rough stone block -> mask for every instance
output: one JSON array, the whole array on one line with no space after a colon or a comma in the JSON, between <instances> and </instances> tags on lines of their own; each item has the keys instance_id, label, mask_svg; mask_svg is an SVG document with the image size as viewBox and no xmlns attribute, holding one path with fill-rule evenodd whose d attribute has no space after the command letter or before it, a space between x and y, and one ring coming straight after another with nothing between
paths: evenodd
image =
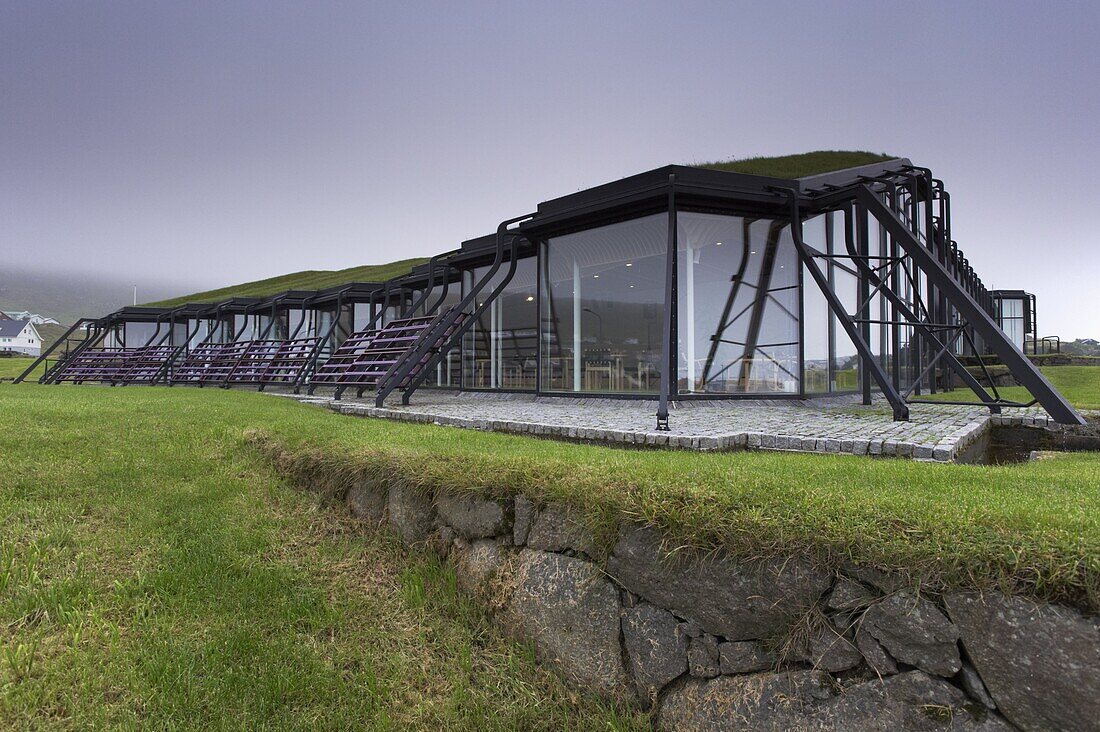
<instances>
[{"instance_id":1,"label":"rough stone block","mask_svg":"<svg viewBox=\"0 0 1100 732\"><path fill-rule=\"evenodd\" d=\"M435 502L438 517L444 523L454 528L459 535L469 540L493 537L511 532L512 528L511 502L488 499L472 495L453 496L449 495L438 495Z\"/></svg>"},{"instance_id":2,"label":"rough stone block","mask_svg":"<svg viewBox=\"0 0 1100 732\"><path fill-rule=\"evenodd\" d=\"M427 493L399 482L392 486L388 494L387 507L389 521L406 543L416 543L425 541L434 527L435 519L435 510L430 497Z\"/></svg>"},{"instance_id":3,"label":"rough stone block","mask_svg":"<svg viewBox=\"0 0 1100 732\"><path fill-rule=\"evenodd\" d=\"M711 678L719 675L720 671L719 662L719 646L715 637L705 633L690 640L687 658L689 675L699 678Z\"/></svg>"},{"instance_id":4,"label":"rough stone block","mask_svg":"<svg viewBox=\"0 0 1100 732\"><path fill-rule=\"evenodd\" d=\"M531 524L526 543L530 548L558 552L570 550L581 552L591 557L597 555L597 547L593 536L577 512L564 504L551 504L537 510Z\"/></svg>"},{"instance_id":5,"label":"rough stone block","mask_svg":"<svg viewBox=\"0 0 1100 732\"><path fill-rule=\"evenodd\" d=\"M959 593L948 595L945 599L949 614L959 629L963 644L986 688L1002 714L1022 729L1095 730L1100 719L1100 621L1064 607L1037 604L1027 599L994 593Z\"/></svg>"},{"instance_id":6,"label":"rough stone block","mask_svg":"<svg viewBox=\"0 0 1100 732\"><path fill-rule=\"evenodd\" d=\"M633 698L634 693L625 669L620 644L620 593L595 564L576 558L527 548L520 551L513 577L514 588L504 621L517 632L533 641L539 661L553 665L580 688L597 692L607 697L625 700Z\"/></svg>"},{"instance_id":7,"label":"rough stone block","mask_svg":"<svg viewBox=\"0 0 1100 732\"><path fill-rule=\"evenodd\" d=\"M623 639L636 689L644 707L648 708L667 684L687 671L688 639L676 618L669 612L645 602L639 602L634 607L624 610L622 623Z\"/></svg>"},{"instance_id":8,"label":"rough stone block","mask_svg":"<svg viewBox=\"0 0 1100 732\"><path fill-rule=\"evenodd\" d=\"M514 501L513 542L515 546L522 546L526 543L535 511L535 504L524 496L517 496Z\"/></svg>"},{"instance_id":9,"label":"rough stone block","mask_svg":"<svg viewBox=\"0 0 1100 732\"><path fill-rule=\"evenodd\" d=\"M777 662L776 656L766 650L761 643L754 641L735 641L719 643L720 673L725 675L751 673L766 670L775 666Z\"/></svg>"},{"instance_id":10,"label":"rough stone block","mask_svg":"<svg viewBox=\"0 0 1100 732\"><path fill-rule=\"evenodd\" d=\"M791 621L815 603L830 586L830 575L801 560L763 560L741 563L725 557L697 558L689 562L668 562L656 531L650 528L624 527L608 563L608 572L627 589L680 616L695 621L707 632L733 640L751 640L771 637L786 631Z\"/></svg>"},{"instance_id":11,"label":"rough stone block","mask_svg":"<svg viewBox=\"0 0 1100 732\"><path fill-rule=\"evenodd\" d=\"M381 525L385 518L387 496L385 488L380 482L370 481L363 481L349 489L345 499L352 515L373 527Z\"/></svg>"},{"instance_id":12,"label":"rough stone block","mask_svg":"<svg viewBox=\"0 0 1100 732\"><path fill-rule=\"evenodd\" d=\"M853 610L867 607L875 596L861 584L846 577L840 577L837 581L826 602L826 607L831 610Z\"/></svg>"},{"instance_id":13,"label":"rough stone block","mask_svg":"<svg viewBox=\"0 0 1100 732\"><path fill-rule=\"evenodd\" d=\"M456 574L457 585L463 590L473 594L485 593L495 573L499 571L504 562L504 554L499 544L494 540L483 539L468 543L459 538L451 555Z\"/></svg>"},{"instance_id":14,"label":"rough stone block","mask_svg":"<svg viewBox=\"0 0 1100 732\"><path fill-rule=\"evenodd\" d=\"M954 676L962 666L958 647L958 630L939 609L929 601L908 591L901 591L885 598L871 606L864 615L861 625L897 660L941 676Z\"/></svg>"},{"instance_id":15,"label":"rough stone block","mask_svg":"<svg viewBox=\"0 0 1100 732\"><path fill-rule=\"evenodd\" d=\"M657 717L658 728L670 730L705 730L719 732L738 730L913 730L918 732L949 729L959 732L1008 732L1012 728L994 713L974 714L965 693L944 680L931 677L918 671L857 684L837 693L828 675L817 670L719 677L707 680L690 678L670 689L661 702Z\"/></svg>"}]
</instances>

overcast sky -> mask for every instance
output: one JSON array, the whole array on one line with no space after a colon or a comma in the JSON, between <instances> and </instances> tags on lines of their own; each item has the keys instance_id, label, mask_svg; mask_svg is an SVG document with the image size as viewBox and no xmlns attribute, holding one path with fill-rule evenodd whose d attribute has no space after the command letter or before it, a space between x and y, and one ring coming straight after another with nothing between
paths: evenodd
<instances>
[{"instance_id":1,"label":"overcast sky","mask_svg":"<svg viewBox=\"0 0 1100 732\"><path fill-rule=\"evenodd\" d=\"M1100 167L1100 3L690 3L577 3L231 2L0 2L0 247L6 260L121 274L138 282L177 279L183 289L227 284L303 269L331 269L436 253L493 230L500 220L533 210L539 201L668 163L827 149L863 149L900 155L933 169L952 193L954 234L988 286L1037 293L1041 334L1100 338L1096 172Z\"/></svg>"}]
</instances>

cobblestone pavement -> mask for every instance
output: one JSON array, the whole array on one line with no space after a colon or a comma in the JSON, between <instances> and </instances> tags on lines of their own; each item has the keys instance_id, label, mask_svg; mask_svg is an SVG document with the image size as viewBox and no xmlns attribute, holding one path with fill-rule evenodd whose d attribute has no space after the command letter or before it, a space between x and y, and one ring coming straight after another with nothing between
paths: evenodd
<instances>
[{"instance_id":1,"label":"cobblestone pavement","mask_svg":"<svg viewBox=\"0 0 1100 732\"><path fill-rule=\"evenodd\" d=\"M383 408L375 408L373 401L352 399L333 401L330 397L281 394L303 402L321 405L340 413L581 440L656 447L665 446L698 450L759 449L892 456L943 462L959 460L995 423L1055 426L1041 408L1006 409L1004 415L990 415L986 408L968 406L913 404L910 422L895 422L885 401L866 407L851 399L682 401L670 404L670 432L655 430L656 401L568 398L510 394L461 393L421 390L413 398L413 405L401 406L397 395Z\"/></svg>"}]
</instances>

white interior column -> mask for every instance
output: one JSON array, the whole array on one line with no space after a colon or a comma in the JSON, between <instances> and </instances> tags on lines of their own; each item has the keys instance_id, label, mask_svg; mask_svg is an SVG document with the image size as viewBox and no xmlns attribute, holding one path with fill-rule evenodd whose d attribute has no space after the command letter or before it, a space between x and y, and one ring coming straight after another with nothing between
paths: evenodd
<instances>
[{"instance_id":1,"label":"white interior column","mask_svg":"<svg viewBox=\"0 0 1100 732\"><path fill-rule=\"evenodd\" d=\"M573 296L573 390L577 392L581 391L581 324L582 320L581 297L581 279L579 263L574 257L573 268L573 283L574 287Z\"/></svg>"},{"instance_id":2,"label":"white interior column","mask_svg":"<svg viewBox=\"0 0 1100 732\"><path fill-rule=\"evenodd\" d=\"M695 392L696 347L695 334L695 308L694 275L695 251L689 239L685 244L685 311L684 316L677 325L682 333L686 327L687 392Z\"/></svg>"},{"instance_id":3,"label":"white interior column","mask_svg":"<svg viewBox=\"0 0 1100 732\"><path fill-rule=\"evenodd\" d=\"M490 381L489 388L497 388L499 384L498 379L498 312L499 300L497 299L490 303Z\"/></svg>"}]
</instances>

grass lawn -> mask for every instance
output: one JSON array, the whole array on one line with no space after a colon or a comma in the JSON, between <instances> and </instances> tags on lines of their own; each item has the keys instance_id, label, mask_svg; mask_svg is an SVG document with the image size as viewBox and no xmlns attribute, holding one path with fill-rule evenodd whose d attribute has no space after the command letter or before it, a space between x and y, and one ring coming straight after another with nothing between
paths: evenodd
<instances>
[{"instance_id":1,"label":"grass lawn","mask_svg":"<svg viewBox=\"0 0 1100 732\"><path fill-rule=\"evenodd\" d=\"M12 357L8 358L0 358L0 381L11 381L18 376L34 362L34 359L25 357ZM37 370L32 376L28 376L28 381L36 380L42 371Z\"/></svg>"},{"instance_id":2,"label":"grass lawn","mask_svg":"<svg viewBox=\"0 0 1100 732\"><path fill-rule=\"evenodd\" d=\"M386 535L366 537L346 514L309 493L289 489L242 436L245 427L274 420L289 429L300 418L318 429L347 421L259 395L178 389L14 386L0 385L0 717L3 729L130 727L138 728L409 729L649 729L645 718L618 713L568 690L556 677L536 666L529 649L504 639L480 610L457 594L453 574L436 560L408 554Z\"/></svg>"},{"instance_id":3,"label":"grass lawn","mask_svg":"<svg viewBox=\"0 0 1100 732\"><path fill-rule=\"evenodd\" d=\"M1059 390L1074 406L1080 409L1100 410L1100 366L1047 366L1040 369L1055 388ZM943 392L932 395L923 395L921 399L977 401L970 389L962 388L951 392ZM1026 403L1033 398L1024 387L998 387L999 392L1003 398Z\"/></svg>"},{"instance_id":4,"label":"grass lawn","mask_svg":"<svg viewBox=\"0 0 1100 732\"><path fill-rule=\"evenodd\" d=\"M530 652L501 638L483 614L455 593L453 574L432 559L407 555L385 537L364 538L342 510L308 492L290 491L262 453L275 457L281 472L325 495L369 474L398 477L435 488L573 500L608 542L622 517L655 523L680 545L709 549L720 546L742 555L806 553L833 564L851 559L905 572L928 590L949 586L995 587L1100 608L1100 454L1064 454L1028 464L992 467L937 465L901 460L756 452L710 454L624 450L433 426L351 418L255 392L153 387L52 387L0 385L0 644L0 722L15 727L128 725L132 726L481 728L632 728L648 724L572 694L550 674L535 667Z\"/></svg>"}]
</instances>

